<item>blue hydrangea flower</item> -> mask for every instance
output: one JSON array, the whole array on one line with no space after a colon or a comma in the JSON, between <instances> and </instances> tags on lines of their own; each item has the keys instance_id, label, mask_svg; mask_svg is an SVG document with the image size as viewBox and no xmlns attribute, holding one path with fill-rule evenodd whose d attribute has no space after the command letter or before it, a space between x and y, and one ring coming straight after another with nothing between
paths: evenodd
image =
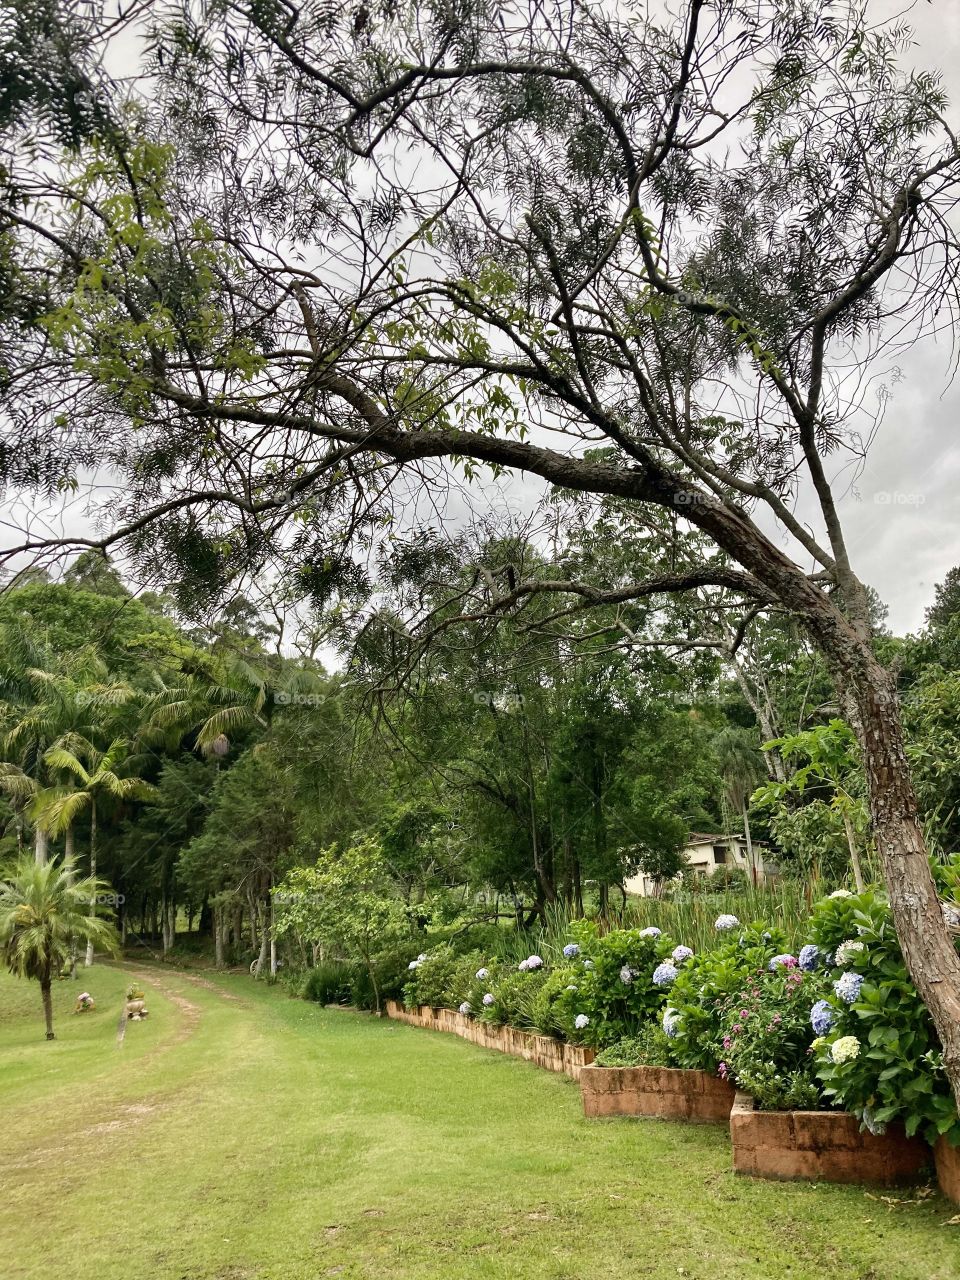
<instances>
[{"instance_id":1,"label":"blue hydrangea flower","mask_svg":"<svg viewBox=\"0 0 960 1280\"><path fill-rule=\"evenodd\" d=\"M664 961L655 968L652 976L652 980L655 985L662 985L667 986L672 984L676 979L678 975L678 971L675 965L669 961Z\"/></svg>"},{"instance_id":2,"label":"blue hydrangea flower","mask_svg":"<svg viewBox=\"0 0 960 1280\"><path fill-rule=\"evenodd\" d=\"M620 982L627 986L633 982L634 974L628 965L624 965L621 969L619 974Z\"/></svg>"},{"instance_id":3,"label":"blue hydrangea flower","mask_svg":"<svg viewBox=\"0 0 960 1280\"><path fill-rule=\"evenodd\" d=\"M694 953L692 949L683 945L679 945L672 951L672 957L675 963L679 964L692 957Z\"/></svg>"},{"instance_id":4,"label":"blue hydrangea flower","mask_svg":"<svg viewBox=\"0 0 960 1280\"><path fill-rule=\"evenodd\" d=\"M569 943L563 947L563 955L569 959L578 955L580 951L580 946L575 943Z\"/></svg>"},{"instance_id":5,"label":"blue hydrangea flower","mask_svg":"<svg viewBox=\"0 0 960 1280\"><path fill-rule=\"evenodd\" d=\"M715 929L722 931L738 927L740 923L738 918L732 914L720 914L715 921Z\"/></svg>"},{"instance_id":6,"label":"blue hydrangea flower","mask_svg":"<svg viewBox=\"0 0 960 1280\"><path fill-rule=\"evenodd\" d=\"M486 967L482 967L477 971L476 976L477 979L482 980L489 976L489 971Z\"/></svg>"},{"instance_id":7,"label":"blue hydrangea flower","mask_svg":"<svg viewBox=\"0 0 960 1280\"><path fill-rule=\"evenodd\" d=\"M836 995L847 1003L852 1005L859 998L860 992L864 979L862 975L852 971L845 971L833 985Z\"/></svg>"},{"instance_id":8,"label":"blue hydrangea flower","mask_svg":"<svg viewBox=\"0 0 960 1280\"><path fill-rule=\"evenodd\" d=\"M662 932L660 929L654 926L649 926L639 931L639 937L646 937L655 938L661 936Z\"/></svg>"},{"instance_id":9,"label":"blue hydrangea flower","mask_svg":"<svg viewBox=\"0 0 960 1280\"><path fill-rule=\"evenodd\" d=\"M815 944L807 944L801 948L798 959L799 967L806 972L812 972L817 969L820 959L820 948Z\"/></svg>"},{"instance_id":10,"label":"blue hydrangea flower","mask_svg":"<svg viewBox=\"0 0 960 1280\"><path fill-rule=\"evenodd\" d=\"M459 1005L459 1013L462 1015L466 1015L470 1014L471 1010L471 1005L466 1001L465 1001Z\"/></svg>"},{"instance_id":11,"label":"blue hydrangea flower","mask_svg":"<svg viewBox=\"0 0 960 1280\"><path fill-rule=\"evenodd\" d=\"M825 1035L834 1025L834 1014L829 1002L825 1000L820 1000L813 1005L810 1014L810 1023L815 1033L819 1036Z\"/></svg>"},{"instance_id":12,"label":"blue hydrangea flower","mask_svg":"<svg viewBox=\"0 0 960 1280\"><path fill-rule=\"evenodd\" d=\"M485 1007L489 1007L493 1005L495 1001L493 994L489 992L483 995L482 1001Z\"/></svg>"},{"instance_id":13,"label":"blue hydrangea flower","mask_svg":"<svg viewBox=\"0 0 960 1280\"><path fill-rule=\"evenodd\" d=\"M796 968L798 963L797 958L789 954L780 954L772 957L768 964L768 970L773 971L781 967L786 968Z\"/></svg>"},{"instance_id":14,"label":"blue hydrangea flower","mask_svg":"<svg viewBox=\"0 0 960 1280\"><path fill-rule=\"evenodd\" d=\"M589 959L584 959L583 964L584 969L588 970L592 970L595 966L593 961Z\"/></svg>"},{"instance_id":15,"label":"blue hydrangea flower","mask_svg":"<svg viewBox=\"0 0 960 1280\"><path fill-rule=\"evenodd\" d=\"M680 1022L680 1014L675 1009L667 1008L664 1012L662 1022L663 1031L669 1038L674 1038L678 1033Z\"/></svg>"},{"instance_id":16,"label":"blue hydrangea flower","mask_svg":"<svg viewBox=\"0 0 960 1280\"><path fill-rule=\"evenodd\" d=\"M590 1021L588 1016L581 1013L576 1016L574 1024L577 1030L582 1030L588 1026Z\"/></svg>"},{"instance_id":17,"label":"blue hydrangea flower","mask_svg":"<svg viewBox=\"0 0 960 1280\"><path fill-rule=\"evenodd\" d=\"M537 955L532 955L518 965L519 971L532 971L540 968L543 964L542 958Z\"/></svg>"}]
</instances>

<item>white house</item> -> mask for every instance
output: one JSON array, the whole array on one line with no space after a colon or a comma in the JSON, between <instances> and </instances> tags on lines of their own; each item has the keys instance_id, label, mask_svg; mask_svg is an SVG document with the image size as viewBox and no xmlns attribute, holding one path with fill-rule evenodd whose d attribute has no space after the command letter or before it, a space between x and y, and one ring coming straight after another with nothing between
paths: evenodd
<instances>
[{"instance_id":1,"label":"white house","mask_svg":"<svg viewBox=\"0 0 960 1280\"><path fill-rule=\"evenodd\" d=\"M730 867L743 870L749 878L752 872L744 838L739 835L730 836L719 834L691 832L682 855L688 869L697 875L708 876L714 874L718 867ZM662 884L653 877L642 871L624 881L624 886L626 893L641 896L656 896L662 889ZM757 873L760 880L769 879L779 873L776 865L764 859L765 848L754 840L753 845L754 856L758 861Z\"/></svg>"}]
</instances>

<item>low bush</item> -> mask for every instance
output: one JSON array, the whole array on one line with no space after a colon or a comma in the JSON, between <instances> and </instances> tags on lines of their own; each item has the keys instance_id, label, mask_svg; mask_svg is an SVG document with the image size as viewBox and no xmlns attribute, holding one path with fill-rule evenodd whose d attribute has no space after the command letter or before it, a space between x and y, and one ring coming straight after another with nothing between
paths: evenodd
<instances>
[{"instance_id":1,"label":"low bush","mask_svg":"<svg viewBox=\"0 0 960 1280\"><path fill-rule=\"evenodd\" d=\"M817 1109L823 1104L812 1047L814 1037L810 1017L812 1007L825 993L827 981L822 972L804 972L792 956L780 956L752 975L744 988L726 1001L722 1013L724 1033L722 1042L724 1057L718 1068L720 1076L731 1079L752 1096L761 1110Z\"/></svg>"},{"instance_id":2,"label":"low bush","mask_svg":"<svg viewBox=\"0 0 960 1280\"><path fill-rule=\"evenodd\" d=\"M353 967L339 962L325 962L305 972L300 979L299 992L300 997L323 1004L350 1004L352 1000Z\"/></svg>"},{"instance_id":3,"label":"low bush","mask_svg":"<svg viewBox=\"0 0 960 1280\"><path fill-rule=\"evenodd\" d=\"M645 1066L666 1068L673 1066L670 1040L657 1023L647 1023L635 1036L624 1038L598 1052L595 1061L599 1067L623 1067Z\"/></svg>"},{"instance_id":4,"label":"low bush","mask_svg":"<svg viewBox=\"0 0 960 1280\"><path fill-rule=\"evenodd\" d=\"M502 1025L507 1024L523 1029L535 1029L537 1000L548 978L547 972L541 967L530 970L510 969L501 967L479 984L486 988L473 1010L480 1019ZM486 996L493 996L492 1000L487 1001Z\"/></svg>"},{"instance_id":5,"label":"low bush","mask_svg":"<svg viewBox=\"0 0 960 1280\"><path fill-rule=\"evenodd\" d=\"M671 1039L673 1060L678 1067L716 1073L725 1057L723 1015L730 1001L746 984L750 976L766 968L773 956L782 951L784 940L780 931L758 922L744 928L738 923L719 932L728 939L715 948L690 957L683 966L669 994L663 1025Z\"/></svg>"},{"instance_id":6,"label":"low bush","mask_svg":"<svg viewBox=\"0 0 960 1280\"><path fill-rule=\"evenodd\" d=\"M814 1012L816 1068L824 1093L834 1104L859 1116L865 1127L877 1133L893 1120L901 1121L909 1135L918 1133L931 1142L943 1134L954 1144L960 1143L960 1121L942 1058L942 1050L932 1022L909 977L894 930L888 903L882 895L870 889L857 896L841 891L816 905L811 922L812 941L832 963L829 993Z\"/></svg>"}]
</instances>

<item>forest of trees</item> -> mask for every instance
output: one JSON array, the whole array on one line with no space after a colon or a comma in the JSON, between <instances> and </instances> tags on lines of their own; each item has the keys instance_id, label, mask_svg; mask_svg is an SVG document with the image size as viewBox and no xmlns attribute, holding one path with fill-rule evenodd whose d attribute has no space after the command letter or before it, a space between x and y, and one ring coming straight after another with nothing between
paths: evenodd
<instances>
[{"instance_id":1,"label":"forest of trees","mask_svg":"<svg viewBox=\"0 0 960 1280\"><path fill-rule=\"evenodd\" d=\"M696 639L683 639L684 616L633 610L614 644L598 616L563 623L597 635L572 649L551 629L549 605L539 596L522 623L494 631L457 619L405 680L375 640L340 659L326 630L328 671L317 658L318 627L282 636L277 623L239 598L203 627L185 625L167 598L130 593L105 556L88 551L56 583L34 572L0 598L2 665L2 854L33 846L40 860L65 851L112 885L124 940L168 953L176 946L207 946L219 962L268 964L274 888L292 868L312 865L322 850L373 840L389 873L384 890L407 904L529 923L555 902L572 911L616 909L624 877L641 868L669 884L689 830L742 832L746 805L754 838L765 841L785 875L824 887L850 879L849 818L860 860L877 872L853 736L822 765L838 702L821 664L787 621L756 618L733 644L704 602ZM960 695L960 572L942 584L921 635L899 639L882 631L876 643L898 668L913 768L932 846L948 853L957 848L960 748L955 726ZM436 564L424 546L413 583L397 573L380 585L379 617L399 613L410 590L428 595L435 581L448 593L455 563ZM492 573L542 556L520 538L486 543L476 554ZM602 554L594 543L564 547L563 557Z\"/></svg>"}]
</instances>

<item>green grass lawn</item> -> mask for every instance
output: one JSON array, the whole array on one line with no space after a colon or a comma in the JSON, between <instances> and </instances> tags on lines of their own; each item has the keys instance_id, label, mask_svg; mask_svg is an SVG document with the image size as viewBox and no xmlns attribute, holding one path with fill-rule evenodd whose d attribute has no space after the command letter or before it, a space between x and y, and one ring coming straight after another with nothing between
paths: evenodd
<instances>
[{"instance_id":1,"label":"green grass lawn","mask_svg":"<svg viewBox=\"0 0 960 1280\"><path fill-rule=\"evenodd\" d=\"M783 1280L955 1280L960 1274L960 1226L948 1224L957 1209L934 1194L919 1202L907 1191L886 1201L859 1188L766 1183L734 1178L725 1131L652 1121L585 1121L573 1082L450 1037L342 1011L318 1009L246 978L190 975L160 968L99 966L55 990L57 1042L44 1042L38 987L0 977L0 1180L0 1274L7 1280L79 1276L110 1280L315 1280L321 1277L522 1277L573 1280L628 1277ZM150 1019L129 1025L122 1048L115 1041L121 995L134 972L149 978ZM74 994L87 987L99 1001L94 1014L71 1016Z\"/></svg>"}]
</instances>

